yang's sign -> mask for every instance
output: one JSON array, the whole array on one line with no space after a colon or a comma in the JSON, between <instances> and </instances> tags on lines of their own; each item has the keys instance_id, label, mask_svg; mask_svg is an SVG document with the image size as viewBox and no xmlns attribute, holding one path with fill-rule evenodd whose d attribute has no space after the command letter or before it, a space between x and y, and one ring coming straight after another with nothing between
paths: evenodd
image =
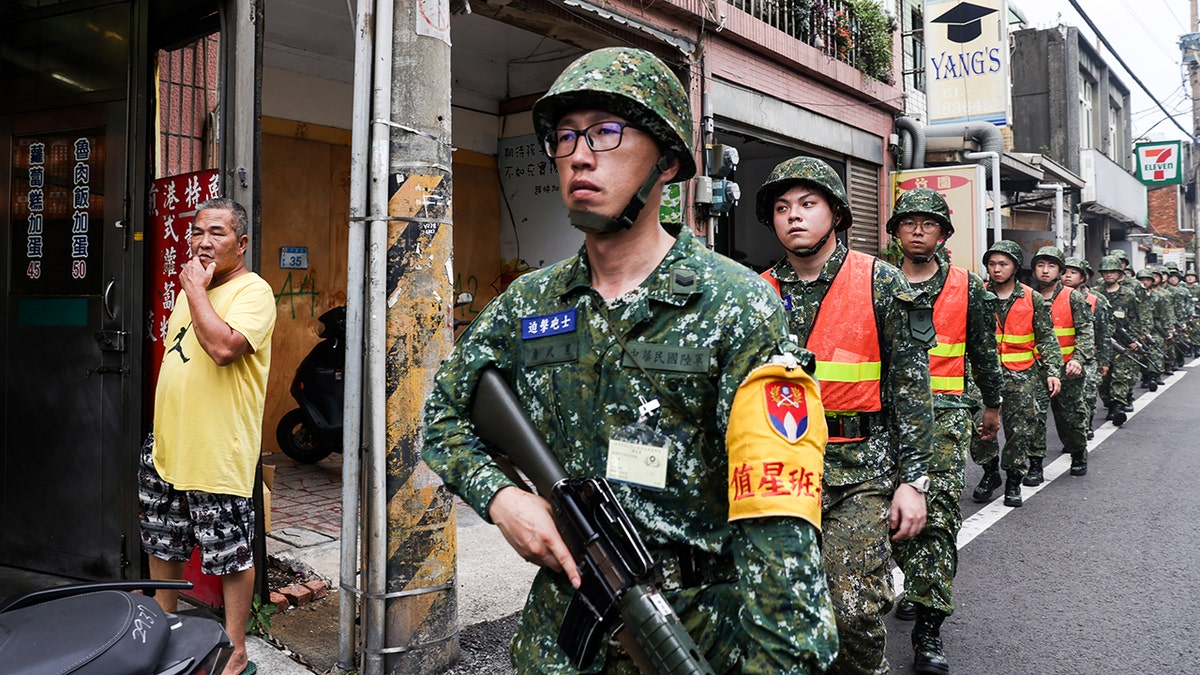
<instances>
[{"instance_id":1,"label":"yang's sign","mask_svg":"<svg viewBox=\"0 0 1200 675\"><path fill-rule=\"evenodd\" d=\"M1155 187L1182 184L1181 144L1180 140L1168 142L1143 143L1135 145L1135 151L1137 162L1137 177L1148 187Z\"/></svg>"},{"instance_id":2,"label":"yang's sign","mask_svg":"<svg viewBox=\"0 0 1200 675\"><path fill-rule=\"evenodd\" d=\"M984 121L1000 126L1006 125L1008 118L1008 73L1009 61L1006 24L1007 8L1005 0L926 0L924 17L925 65L928 115L930 124Z\"/></svg>"}]
</instances>

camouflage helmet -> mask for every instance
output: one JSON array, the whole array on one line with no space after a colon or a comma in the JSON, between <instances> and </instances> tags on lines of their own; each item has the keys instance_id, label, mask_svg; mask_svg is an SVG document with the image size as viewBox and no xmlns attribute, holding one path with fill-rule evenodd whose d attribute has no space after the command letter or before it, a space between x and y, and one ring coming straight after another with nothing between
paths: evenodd
<instances>
[{"instance_id":1,"label":"camouflage helmet","mask_svg":"<svg viewBox=\"0 0 1200 675\"><path fill-rule=\"evenodd\" d=\"M1073 268L1081 272L1082 274L1087 275L1090 271L1090 266L1085 259L1077 257L1066 257L1064 264L1065 268Z\"/></svg>"},{"instance_id":2,"label":"camouflage helmet","mask_svg":"<svg viewBox=\"0 0 1200 675\"><path fill-rule=\"evenodd\" d=\"M1182 278L1183 272L1176 267L1169 267L1168 269L1169 275Z\"/></svg>"},{"instance_id":3,"label":"camouflage helmet","mask_svg":"<svg viewBox=\"0 0 1200 675\"><path fill-rule=\"evenodd\" d=\"M756 215L759 221L769 227L773 227L774 202L782 194L796 183L807 182L817 186L831 203L831 207L842 214L835 228L836 232L850 229L852 220L846 189L840 177L829 164L822 160L810 157L795 157L779 164L773 169L757 192L756 205Z\"/></svg>"},{"instance_id":4,"label":"camouflage helmet","mask_svg":"<svg viewBox=\"0 0 1200 675\"><path fill-rule=\"evenodd\" d=\"M1165 267L1169 270L1174 270L1178 268L1177 263L1173 261L1169 261L1165 263Z\"/></svg>"},{"instance_id":5,"label":"camouflage helmet","mask_svg":"<svg viewBox=\"0 0 1200 675\"><path fill-rule=\"evenodd\" d=\"M1136 278L1141 279L1145 278L1153 280L1154 274L1149 267L1144 267L1135 274Z\"/></svg>"},{"instance_id":6,"label":"camouflage helmet","mask_svg":"<svg viewBox=\"0 0 1200 675\"><path fill-rule=\"evenodd\" d=\"M1059 267L1061 271L1065 270L1066 264L1063 252L1058 248L1054 246L1042 246L1033 257L1031 262L1035 266L1040 259L1048 259L1054 261Z\"/></svg>"},{"instance_id":7,"label":"camouflage helmet","mask_svg":"<svg viewBox=\"0 0 1200 675\"><path fill-rule=\"evenodd\" d=\"M1119 258L1114 255L1107 255L1102 257L1099 267L1099 272L1114 271L1121 272L1123 269Z\"/></svg>"},{"instance_id":8,"label":"camouflage helmet","mask_svg":"<svg viewBox=\"0 0 1200 675\"><path fill-rule=\"evenodd\" d=\"M1184 272L1184 277L1191 276L1196 277L1197 273L1194 267L1188 267L1185 273Z\"/></svg>"},{"instance_id":9,"label":"camouflage helmet","mask_svg":"<svg viewBox=\"0 0 1200 675\"><path fill-rule=\"evenodd\" d=\"M532 113L535 132L540 139L548 137L560 119L573 110L596 108L624 118L654 138L664 150L673 152L680 162L680 168L673 180L678 181L689 179L696 174L696 165L691 146L693 132L689 93L665 63L647 51L623 46L596 50L581 56L563 71L548 90L533 106Z\"/></svg>"},{"instance_id":10,"label":"camouflage helmet","mask_svg":"<svg viewBox=\"0 0 1200 675\"><path fill-rule=\"evenodd\" d=\"M993 253L1001 253L1006 255L1014 261L1018 269L1023 268L1024 259L1024 255L1020 246L1015 242L1008 240L1000 240L992 245L985 253L982 260L986 267L989 256Z\"/></svg>"},{"instance_id":11,"label":"camouflage helmet","mask_svg":"<svg viewBox=\"0 0 1200 675\"><path fill-rule=\"evenodd\" d=\"M891 235L895 235L895 229L899 221L905 216L918 213L929 215L942 226L942 235L947 238L953 234L954 229L950 219L949 207L942 195L929 188L913 188L900 195L894 206L893 212L886 225L886 232Z\"/></svg>"},{"instance_id":12,"label":"camouflage helmet","mask_svg":"<svg viewBox=\"0 0 1200 675\"><path fill-rule=\"evenodd\" d=\"M1127 263L1129 262L1129 258L1127 253L1121 249L1114 249L1109 251L1109 255L1114 257L1120 261Z\"/></svg>"}]
</instances>

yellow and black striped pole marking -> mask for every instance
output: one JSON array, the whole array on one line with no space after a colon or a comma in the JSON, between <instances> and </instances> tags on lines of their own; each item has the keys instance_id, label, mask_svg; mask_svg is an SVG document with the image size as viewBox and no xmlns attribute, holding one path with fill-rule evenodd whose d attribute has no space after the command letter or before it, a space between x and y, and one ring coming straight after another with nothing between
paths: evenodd
<instances>
[{"instance_id":1,"label":"yellow and black striped pole marking","mask_svg":"<svg viewBox=\"0 0 1200 675\"><path fill-rule=\"evenodd\" d=\"M439 479L420 459L422 408L439 365L452 346L452 334L447 324L447 307L454 301L449 265L452 258L451 179L447 174L392 175L397 184L389 199L386 336L387 534L386 673L440 672L459 657L456 581L457 536L452 498Z\"/></svg>"}]
</instances>

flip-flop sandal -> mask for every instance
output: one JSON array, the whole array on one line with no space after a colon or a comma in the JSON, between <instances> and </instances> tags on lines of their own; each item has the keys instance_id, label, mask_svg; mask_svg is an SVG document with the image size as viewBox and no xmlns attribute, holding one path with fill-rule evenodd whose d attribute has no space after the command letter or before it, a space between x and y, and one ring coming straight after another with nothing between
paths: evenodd
<instances>
[{"instance_id":1,"label":"flip-flop sandal","mask_svg":"<svg viewBox=\"0 0 1200 675\"><path fill-rule=\"evenodd\" d=\"M256 675L257 671L257 666L253 661L249 661L247 665L244 669L239 675Z\"/></svg>"}]
</instances>

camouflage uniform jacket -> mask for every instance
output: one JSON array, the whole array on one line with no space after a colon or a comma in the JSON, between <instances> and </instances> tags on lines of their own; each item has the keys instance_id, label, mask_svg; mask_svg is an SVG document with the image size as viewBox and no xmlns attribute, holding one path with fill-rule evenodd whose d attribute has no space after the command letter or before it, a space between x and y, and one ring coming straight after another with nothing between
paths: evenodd
<instances>
[{"instance_id":1,"label":"camouflage uniform jacket","mask_svg":"<svg viewBox=\"0 0 1200 675\"><path fill-rule=\"evenodd\" d=\"M814 543L816 529L800 518L766 518L728 522L728 462L724 440L734 394L749 372L782 350L794 351L811 368L812 356L788 341L785 315L776 294L748 269L703 247L685 227L664 259L640 287L611 308L591 286L586 249L555 265L523 275L479 314L440 369L425 410L424 459L478 514L490 522L488 507L497 491L514 484L486 453L469 420L469 405L481 369L492 363L503 373L541 434L570 476L605 476L610 433L637 420L639 397L661 400L656 429L670 439L668 483L661 492L614 481L611 486L651 553L690 547L720 557L730 557L741 605L707 623L736 633L725 638L742 650L743 672L820 672L832 659L836 641L832 612L823 584L820 558L804 556L803 542ZM535 580L512 650L523 672L574 673L554 641L572 590L564 575L542 570ZM574 330L549 337L523 340L522 318L574 311ZM633 349L670 398L664 401L643 372L629 361L615 335ZM680 602L680 595L666 594L670 603Z\"/></svg>"},{"instance_id":2,"label":"camouflage uniform jacket","mask_svg":"<svg viewBox=\"0 0 1200 675\"><path fill-rule=\"evenodd\" d=\"M1102 367L1111 365L1115 354L1111 342L1111 304L1104 293L1100 291L1091 291L1096 297L1096 303L1093 318L1094 331L1095 335L1097 364Z\"/></svg>"},{"instance_id":3,"label":"camouflage uniform jacket","mask_svg":"<svg viewBox=\"0 0 1200 675\"><path fill-rule=\"evenodd\" d=\"M1165 287L1171 292L1173 300L1173 306L1176 322L1181 323L1185 322L1191 315L1192 296L1182 284L1170 285L1169 284Z\"/></svg>"},{"instance_id":4,"label":"camouflage uniform jacket","mask_svg":"<svg viewBox=\"0 0 1200 675\"><path fill-rule=\"evenodd\" d=\"M913 290L900 270L878 259L874 266L873 291L875 320L879 335L882 357L881 392L887 432L874 434L863 442L831 443L826 446L824 482L836 486L857 484L882 475L898 475L901 482L912 482L926 473L932 450L933 428L932 396L929 380L928 350L937 342L919 343L910 330L910 310L931 307L927 297ZM806 343L823 298L846 258L847 248L840 241L817 279L811 282L800 280L785 256L770 270L777 280L788 311L791 330L802 345ZM829 307L825 311L860 312L857 308Z\"/></svg>"},{"instance_id":5,"label":"camouflage uniform jacket","mask_svg":"<svg viewBox=\"0 0 1200 675\"><path fill-rule=\"evenodd\" d=\"M1159 287L1151 290L1150 295L1154 305L1154 326L1159 336L1164 337L1174 331L1175 317L1172 294L1163 287Z\"/></svg>"},{"instance_id":6,"label":"camouflage uniform jacket","mask_svg":"<svg viewBox=\"0 0 1200 675\"><path fill-rule=\"evenodd\" d=\"M1041 354L1040 364L1046 371L1047 377L1062 378L1064 365L1060 346L1054 331L1053 322L1050 313L1050 304L1035 290L1031 295L1034 312L1033 324L1036 348ZM1024 296L1024 289L1020 283L1016 283L1012 294L1007 298L998 298L996 302L996 318L1001 326L1009 311L1017 299ZM993 285L989 281L988 290L994 292Z\"/></svg>"},{"instance_id":7,"label":"camouflage uniform jacket","mask_svg":"<svg viewBox=\"0 0 1200 675\"><path fill-rule=\"evenodd\" d=\"M1147 310L1148 306L1141 303L1132 289L1121 283L1114 292L1101 287L1100 296L1109 302L1109 333L1124 347L1129 346L1129 341L1140 341L1151 329L1151 320Z\"/></svg>"},{"instance_id":8,"label":"camouflage uniform jacket","mask_svg":"<svg viewBox=\"0 0 1200 675\"><path fill-rule=\"evenodd\" d=\"M982 279L969 271L966 345L968 366L967 371L979 390L984 406L991 408L998 408L1002 402L1003 380L995 334L995 310L996 296L987 290ZM949 263L938 256L938 271L928 280L911 283L914 290L923 293L935 303L944 286L950 267ZM934 394L933 402L934 408L972 408L975 401L965 395Z\"/></svg>"},{"instance_id":9,"label":"camouflage uniform jacket","mask_svg":"<svg viewBox=\"0 0 1200 675\"><path fill-rule=\"evenodd\" d=\"M1069 300L1075 332L1075 350L1073 354L1073 359L1078 360L1081 366L1090 365L1096 361L1096 342L1094 326L1094 318L1090 307L1083 292L1071 289L1065 286L1059 281L1051 298L1046 300L1047 307L1051 306L1057 298L1058 294L1065 291L1070 293Z\"/></svg>"}]
</instances>

